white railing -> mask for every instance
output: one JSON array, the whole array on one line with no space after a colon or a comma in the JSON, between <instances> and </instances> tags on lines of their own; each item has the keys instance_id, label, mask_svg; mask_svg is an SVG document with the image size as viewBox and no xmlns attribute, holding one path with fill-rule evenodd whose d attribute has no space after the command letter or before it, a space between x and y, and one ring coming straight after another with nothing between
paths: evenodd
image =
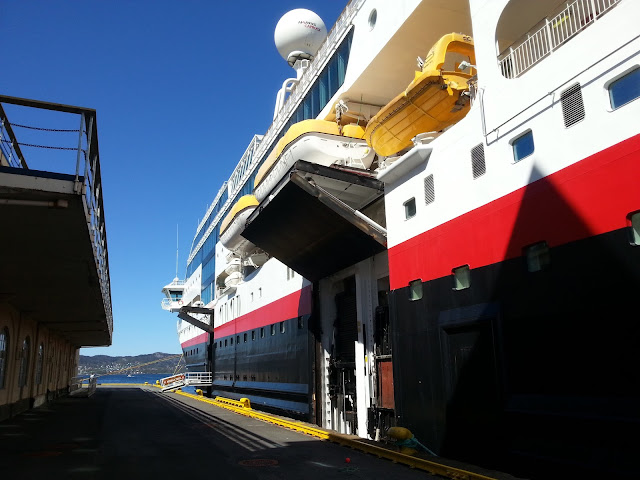
<instances>
[{"instance_id":1,"label":"white railing","mask_svg":"<svg viewBox=\"0 0 640 480\"><path fill-rule=\"evenodd\" d=\"M570 39L592 24L600 17L622 0L576 0L568 4L556 14L546 18L540 23L534 33L527 33L521 40L510 47L508 52L498 58L500 68L503 75L507 78L517 78L523 74Z\"/></svg>"},{"instance_id":2,"label":"white railing","mask_svg":"<svg viewBox=\"0 0 640 480\"><path fill-rule=\"evenodd\" d=\"M244 155L231 175L229 181L229 196L227 201L198 243L192 250L187 260L187 265L193 259L210 233L226 211L237 194L254 170L292 114L299 105L346 34L356 13L358 12L365 0L352 0L345 8L334 26L321 46L310 66L304 73L298 84L287 99L284 106L276 116L268 131L261 139L249 161ZM209 215L205 215L202 225Z\"/></svg>"},{"instance_id":3,"label":"white railing","mask_svg":"<svg viewBox=\"0 0 640 480\"><path fill-rule=\"evenodd\" d=\"M198 386L205 386L212 385L212 372L190 372L186 374L185 385Z\"/></svg>"},{"instance_id":4,"label":"white railing","mask_svg":"<svg viewBox=\"0 0 640 480\"><path fill-rule=\"evenodd\" d=\"M161 304L162 309L170 311L173 310L179 310L182 305L182 304L181 300L174 300L169 298L166 298L162 299Z\"/></svg>"}]
</instances>

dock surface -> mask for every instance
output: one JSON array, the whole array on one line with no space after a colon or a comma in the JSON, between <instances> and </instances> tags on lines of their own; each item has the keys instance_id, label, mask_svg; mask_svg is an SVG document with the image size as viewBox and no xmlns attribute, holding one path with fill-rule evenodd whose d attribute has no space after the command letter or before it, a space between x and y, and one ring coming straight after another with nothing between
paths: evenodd
<instances>
[{"instance_id":1,"label":"dock surface","mask_svg":"<svg viewBox=\"0 0 640 480\"><path fill-rule=\"evenodd\" d=\"M312 479L324 480L350 478L383 479L395 478L412 479L435 478L428 473L328 442L247 417L186 397L169 393L163 394L153 387L100 388L89 398L67 397L45 407L34 409L0 423L0 456L4 473L19 475L23 478L89 478L93 479L144 478L182 478L195 475L211 475L217 478L250 479Z\"/></svg>"}]
</instances>

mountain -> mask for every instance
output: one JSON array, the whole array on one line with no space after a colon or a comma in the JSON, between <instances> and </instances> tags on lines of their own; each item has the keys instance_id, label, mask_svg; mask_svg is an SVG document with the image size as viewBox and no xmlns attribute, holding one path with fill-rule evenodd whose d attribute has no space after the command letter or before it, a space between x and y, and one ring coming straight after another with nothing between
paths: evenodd
<instances>
[{"instance_id":1,"label":"mountain","mask_svg":"<svg viewBox=\"0 0 640 480\"><path fill-rule=\"evenodd\" d=\"M184 360L180 358L180 354L173 354L157 352L156 353L133 356L115 356L101 355L89 356L79 355L78 375L113 373L125 370L123 373L142 373L147 374L166 373L170 373L174 371L179 360L184 367Z\"/></svg>"}]
</instances>

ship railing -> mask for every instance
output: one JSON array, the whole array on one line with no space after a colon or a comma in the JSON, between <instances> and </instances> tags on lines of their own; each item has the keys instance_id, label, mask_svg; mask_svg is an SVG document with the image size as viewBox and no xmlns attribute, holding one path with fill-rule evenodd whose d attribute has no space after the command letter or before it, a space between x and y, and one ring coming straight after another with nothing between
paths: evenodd
<instances>
[{"instance_id":1,"label":"ship railing","mask_svg":"<svg viewBox=\"0 0 640 480\"><path fill-rule=\"evenodd\" d=\"M574 37L619 3L622 0L575 0L544 19L516 42L505 52L498 57L498 62L503 76L510 79L517 78L525 73L568 41Z\"/></svg>"},{"instance_id":2,"label":"ship railing","mask_svg":"<svg viewBox=\"0 0 640 480\"><path fill-rule=\"evenodd\" d=\"M180 300L175 300L168 298L164 298L161 303L161 307L165 310L170 310L173 308L177 309L182 306L182 304Z\"/></svg>"},{"instance_id":3,"label":"ship railing","mask_svg":"<svg viewBox=\"0 0 640 480\"><path fill-rule=\"evenodd\" d=\"M185 385L196 386L208 386L212 385L212 372L187 372L185 380Z\"/></svg>"},{"instance_id":4,"label":"ship railing","mask_svg":"<svg viewBox=\"0 0 640 480\"><path fill-rule=\"evenodd\" d=\"M190 253L187 264L193 259L221 216L225 214L231 204L272 144L294 111L299 106L305 95L320 74L323 68L350 28L353 19L362 6L365 0L351 0L343 11L318 51L310 66L304 73L298 84L286 100L284 106L277 115L265 135L259 139L258 145L252 142L247 150L255 146L250 156L245 153L231 175L229 181L229 195L227 201L204 235L199 240Z\"/></svg>"}]
</instances>

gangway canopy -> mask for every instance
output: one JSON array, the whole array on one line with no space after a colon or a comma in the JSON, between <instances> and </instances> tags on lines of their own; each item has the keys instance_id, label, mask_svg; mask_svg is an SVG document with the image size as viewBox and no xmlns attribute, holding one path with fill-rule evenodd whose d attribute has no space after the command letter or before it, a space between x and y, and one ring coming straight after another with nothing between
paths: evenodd
<instances>
[{"instance_id":1,"label":"gangway canopy","mask_svg":"<svg viewBox=\"0 0 640 480\"><path fill-rule=\"evenodd\" d=\"M248 219L243 236L303 276L313 281L318 280L385 250L386 246L386 231L384 227L384 217L383 184L368 172L361 170L327 167L303 161L297 161L279 183Z\"/></svg>"}]
</instances>

